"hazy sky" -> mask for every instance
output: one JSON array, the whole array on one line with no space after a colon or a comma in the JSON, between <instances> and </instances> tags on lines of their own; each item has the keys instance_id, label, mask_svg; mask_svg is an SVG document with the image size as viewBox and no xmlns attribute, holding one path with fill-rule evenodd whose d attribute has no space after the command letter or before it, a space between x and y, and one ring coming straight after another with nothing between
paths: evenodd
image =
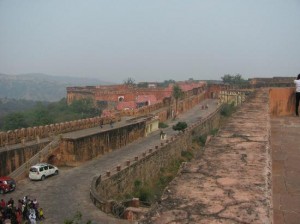
<instances>
[{"instance_id":1,"label":"hazy sky","mask_svg":"<svg viewBox=\"0 0 300 224\"><path fill-rule=\"evenodd\" d=\"M138 81L161 81L170 79L185 80L190 78L199 79L218 79L225 74L242 74L244 78L282 76L295 76L300 73L300 0L150 0L146 1L140 0L17 0L0 0L0 73L12 74L31 73L44 73L52 75L95 77L104 81L122 82L129 77Z\"/></svg>"}]
</instances>

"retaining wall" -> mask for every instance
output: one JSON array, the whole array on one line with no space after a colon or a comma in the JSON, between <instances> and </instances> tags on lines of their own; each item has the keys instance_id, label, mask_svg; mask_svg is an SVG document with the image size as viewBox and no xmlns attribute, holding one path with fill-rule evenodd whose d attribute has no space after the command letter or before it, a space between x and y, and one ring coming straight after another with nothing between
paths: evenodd
<instances>
[{"instance_id":1,"label":"retaining wall","mask_svg":"<svg viewBox=\"0 0 300 224\"><path fill-rule=\"evenodd\" d=\"M13 171L31 158L47 145L50 141L46 141L42 142L31 145L19 147L4 149L6 150L0 150L0 176L4 176L7 175Z\"/></svg>"},{"instance_id":2,"label":"retaining wall","mask_svg":"<svg viewBox=\"0 0 300 224\"><path fill-rule=\"evenodd\" d=\"M87 132L84 136L63 137L59 146L59 149L54 152L55 158L56 156L55 163L57 165L75 165L78 163L90 160L98 156L119 148L126 145L131 142L137 139L145 136L146 132L146 120L142 120L117 128L113 128L109 130L103 131L99 128L99 131L92 134Z\"/></svg>"},{"instance_id":3,"label":"retaining wall","mask_svg":"<svg viewBox=\"0 0 300 224\"><path fill-rule=\"evenodd\" d=\"M161 168L169 166L173 160L181 156L181 152L187 150L192 145L192 139L209 132L211 130L219 127L220 117L220 108L207 118L198 122L187 128L185 132L173 136L164 144L157 146L153 149L148 149L148 151L130 161L126 161L126 167L124 163L123 170L120 166L120 171L111 174L111 176L101 176L94 178L91 187L90 195L93 202L99 209L105 212L111 212L111 199L114 199L127 193L131 193L134 188L134 181L138 179L144 183L153 181L157 179Z\"/></svg>"}]
</instances>

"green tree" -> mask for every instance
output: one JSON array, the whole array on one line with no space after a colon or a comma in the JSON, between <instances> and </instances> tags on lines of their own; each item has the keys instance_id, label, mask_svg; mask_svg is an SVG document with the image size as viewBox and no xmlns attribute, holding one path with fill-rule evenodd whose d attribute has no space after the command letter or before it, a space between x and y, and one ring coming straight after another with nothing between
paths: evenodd
<instances>
[{"instance_id":1,"label":"green tree","mask_svg":"<svg viewBox=\"0 0 300 224\"><path fill-rule=\"evenodd\" d=\"M177 116L178 104L178 100L183 97L183 92L179 85L175 84L173 87L172 96L174 97L175 101L175 117Z\"/></svg>"},{"instance_id":2,"label":"green tree","mask_svg":"<svg viewBox=\"0 0 300 224\"><path fill-rule=\"evenodd\" d=\"M165 80L163 83L159 83L158 86L161 87L168 87L170 83L171 84L175 84L177 82L175 80L169 79L171 80Z\"/></svg>"},{"instance_id":3,"label":"green tree","mask_svg":"<svg viewBox=\"0 0 300 224\"><path fill-rule=\"evenodd\" d=\"M16 113L9 113L1 117L0 118L0 130L13 130L13 129L30 127L57 123L69 121L98 116L101 115L101 111L99 107L95 106L92 99L87 99L75 101L72 105L67 105L66 99L64 98L59 101L60 102L55 102L46 104L42 102L35 103L35 106L29 109Z\"/></svg>"},{"instance_id":4,"label":"green tree","mask_svg":"<svg viewBox=\"0 0 300 224\"><path fill-rule=\"evenodd\" d=\"M132 78L131 77L127 78L127 79L123 81L124 85L132 86L136 86L135 80Z\"/></svg>"},{"instance_id":5,"label":"green tree","mask_svg":"<svg viewBox=\"0 0 300 224\"><path fill-rule=\"evenodd\" d=\"M49 112L46 106L41 103L37 103L36 107L33 110L31 114L30 112L30 119L33 126L47 125L50 124L54 123L54 119L50 116Z\"/></svg>"},{"instance_id":6,"label":"green tree","mask_svg":"<svg viewBox=\"0 0 300 224\"><path fill-rule=\"evenodd\" d=\"M232 85L244 85L248 82L244 79L243 79L241 74L232 75L228 74L227 74L222 77L221 78L224 83Z\"/></svg>"},{"instance_id":7,"label":"green tree","mask_svg":"<svg viewBox=\"0 0 300 224\"><path fill-rule=\"evenodd\" d=\"M84 118L94 116L98 116L99 114L99 110L95 107L92 99L91 98L85 99L77 100L73 101L71 105L70 106L71 111L75 112L73 113L81 114L83 119Z\"/></svg>"},{"instance_id":8,"label":"green tree","mask_svg":"<svg viewBox=\"0 0 300 224\"><path fill-rule=\"evenodd\" d=\"M178 122L177 124L172 126L172 129L176 131L180 131L184 132L184 131L187 127L187 123L185 122Z\"/></svg>"},{"instance_id":9,"label":"green tree","mask_svg":"<svg viewBox=\"0 0 300 224\"><path fill-rule=\"evenodd\" d=\"M14 112L16 113L11 113L4 117L4 121L3 128L5 130L13 130L15 129L28 127L27 123L26 122L24 114L20 112Z\"/></svg>"}]
</instances>

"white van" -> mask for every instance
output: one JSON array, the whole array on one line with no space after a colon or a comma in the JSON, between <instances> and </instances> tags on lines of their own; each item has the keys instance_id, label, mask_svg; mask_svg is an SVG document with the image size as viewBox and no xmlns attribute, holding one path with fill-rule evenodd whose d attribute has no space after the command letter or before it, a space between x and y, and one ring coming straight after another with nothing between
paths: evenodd
<instances>
[{"instance_id":1,"label":"white van","mask_svg":"<svg viewBox=\"0 0 300 224\"><path fill-rule=\"evenodd\" d=\"M56 166L45 163L40 163L33 166L31 166L29 173L29 178L32 180L43 180L47 177L53 175L57 175L59 172L58 168Z\"/></svg>"}]
</instances>

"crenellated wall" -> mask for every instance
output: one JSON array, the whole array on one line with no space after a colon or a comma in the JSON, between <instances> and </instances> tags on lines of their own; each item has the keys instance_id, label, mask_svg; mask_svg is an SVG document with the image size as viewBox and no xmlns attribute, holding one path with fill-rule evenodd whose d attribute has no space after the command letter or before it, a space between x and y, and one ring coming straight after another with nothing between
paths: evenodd
<instances>
[{"instance_id":1,"label":"crenellated wall","mask_svg":"<svg viewBox=\"0 0 300 224\"><path fill-rule=\"evenodd\" d=\"M120 120L120 114L116 113L111 117L96 117L78 120L67 122L59 123L43 126L25 128L7 131L8 132L0 132L0 148L8 145L12 145L27 142L34 141L38 138L47 138L57 134L70 132L94 127L99 125L99 124L102 119L103 124L108 124L111 120L116 121Z\"/></svg>"},{"instance_id":2,"label":"crenellated wall","mask_svg":"<svg viewBox=\"0 0 300 224\"><path fill-rule=\"evenodd\" d=\"M112 200L124 195L127 193L132 193L135 180L139 180L145 183L153 181L157 178L161 168L167 167L175 158L179 158L181 156L181 152L186 150L191 147L192 139L201 135L208 133L211 129L219 128L220 118L220 107L218 110L205 119L193 124L184 132L171 137L166 143L155 147L155 149L149 149L147 153L143 153L140 157L133 158L130 162L131 165L124 165L122 170L113 173L109 176L101 176L94 178L91 187L90 195L93 202L102 211L110 213L111 209L110 205Z\"/></svg>"},{"instance_id":3,"label":"crenellated wall","mask_svg":"<svg viewBox=\"0 0 300 224\"><path fill-rule=\"evenodd\" d=\"M121 118L121 116L140 116L152 113L167 106L166 103L161 102L156 104L151 105L134 110L126 110L119 112L115 112L109 117L96 117L54 124L43 126L25 128L7 131L8 132L0 132L0 148L9 145L18 144L24 142L34 141L38 138L46 138L51 137L58 134L70 132L98 126L101 120L104 124L108 124L111 120L115 121L119 121ZM178 113L184 112L190 109L201 101L205 99L205 92L201 93L201 94L189 97L178 102ZM165 107L165 112L158 111L159 120L164 121L167 119L171 118L171 111L175 109L174 102L172 102L167 110Z\"/></svg>"},{"instance_id":4,"label":"crenellated wall","mask_svg":"<svg viewBox=\"0 0 300 224\"><path fill-rule=\"evenodd\" d=\"M271 116L284 116L291 115L295 114L295 88L270 88L269 91L269 109Z\"/></svg>"},{"instance_id":5,"label":"crenellated wall","mask_svg":"<svg viewBox=\"0 0 300 224\"><path fill-rule=\"evenodd\" d=\"M64 133L64 136L79 130L90 128L98 126L102 119L104 124L110 123L110 120L120 120L121 116L126 116L130 115L134 117L144 116L151 114L159 119L159 121L164 121L171 118L175 109L174 105L167 101L163 102L165 103L151 105L147 107L140 108L132 113L128 114L126 112L122 113L116 113L112 114L113 118L109 117L97 117L62 123L36 127L19 129L12 131L4 132L0 132L0 151L1 153L14 148L15 153L7 153L4 157L6 162L1 162L1 172L7 175L13 171L25 162L38 151L30 150L43 141L47 141L47 142L55 136ZM71 139L63 141L62 145L60 146L62 150L57 152L51 159L55 158L55 161L50 161L59 164L64 164L64 160L68 163L73 163L81 162L93 158L94 155L100 155L105 152L122 146L127 143L145 135L145 123L142 127L136 128L130 132L130 135L125 131L126 127L117 129L112 129L105 133L100 134L96 137L92 137L87 134L83 139L76 141ZM183 113L192 108L203 100L205 99L205 92L198 95L194 95L178 102L178 112ZM29 154L19 161L17 154L25 150ZM85 148L80 152L75 150L79 147ZM91 149L89 145L92 141L94 145ZM31 149L28 149L29 145L32 145ZM108 138L110 142L106 142ZM82 159L77 159L82 157Z\"/></svg>"}]
</instances>

